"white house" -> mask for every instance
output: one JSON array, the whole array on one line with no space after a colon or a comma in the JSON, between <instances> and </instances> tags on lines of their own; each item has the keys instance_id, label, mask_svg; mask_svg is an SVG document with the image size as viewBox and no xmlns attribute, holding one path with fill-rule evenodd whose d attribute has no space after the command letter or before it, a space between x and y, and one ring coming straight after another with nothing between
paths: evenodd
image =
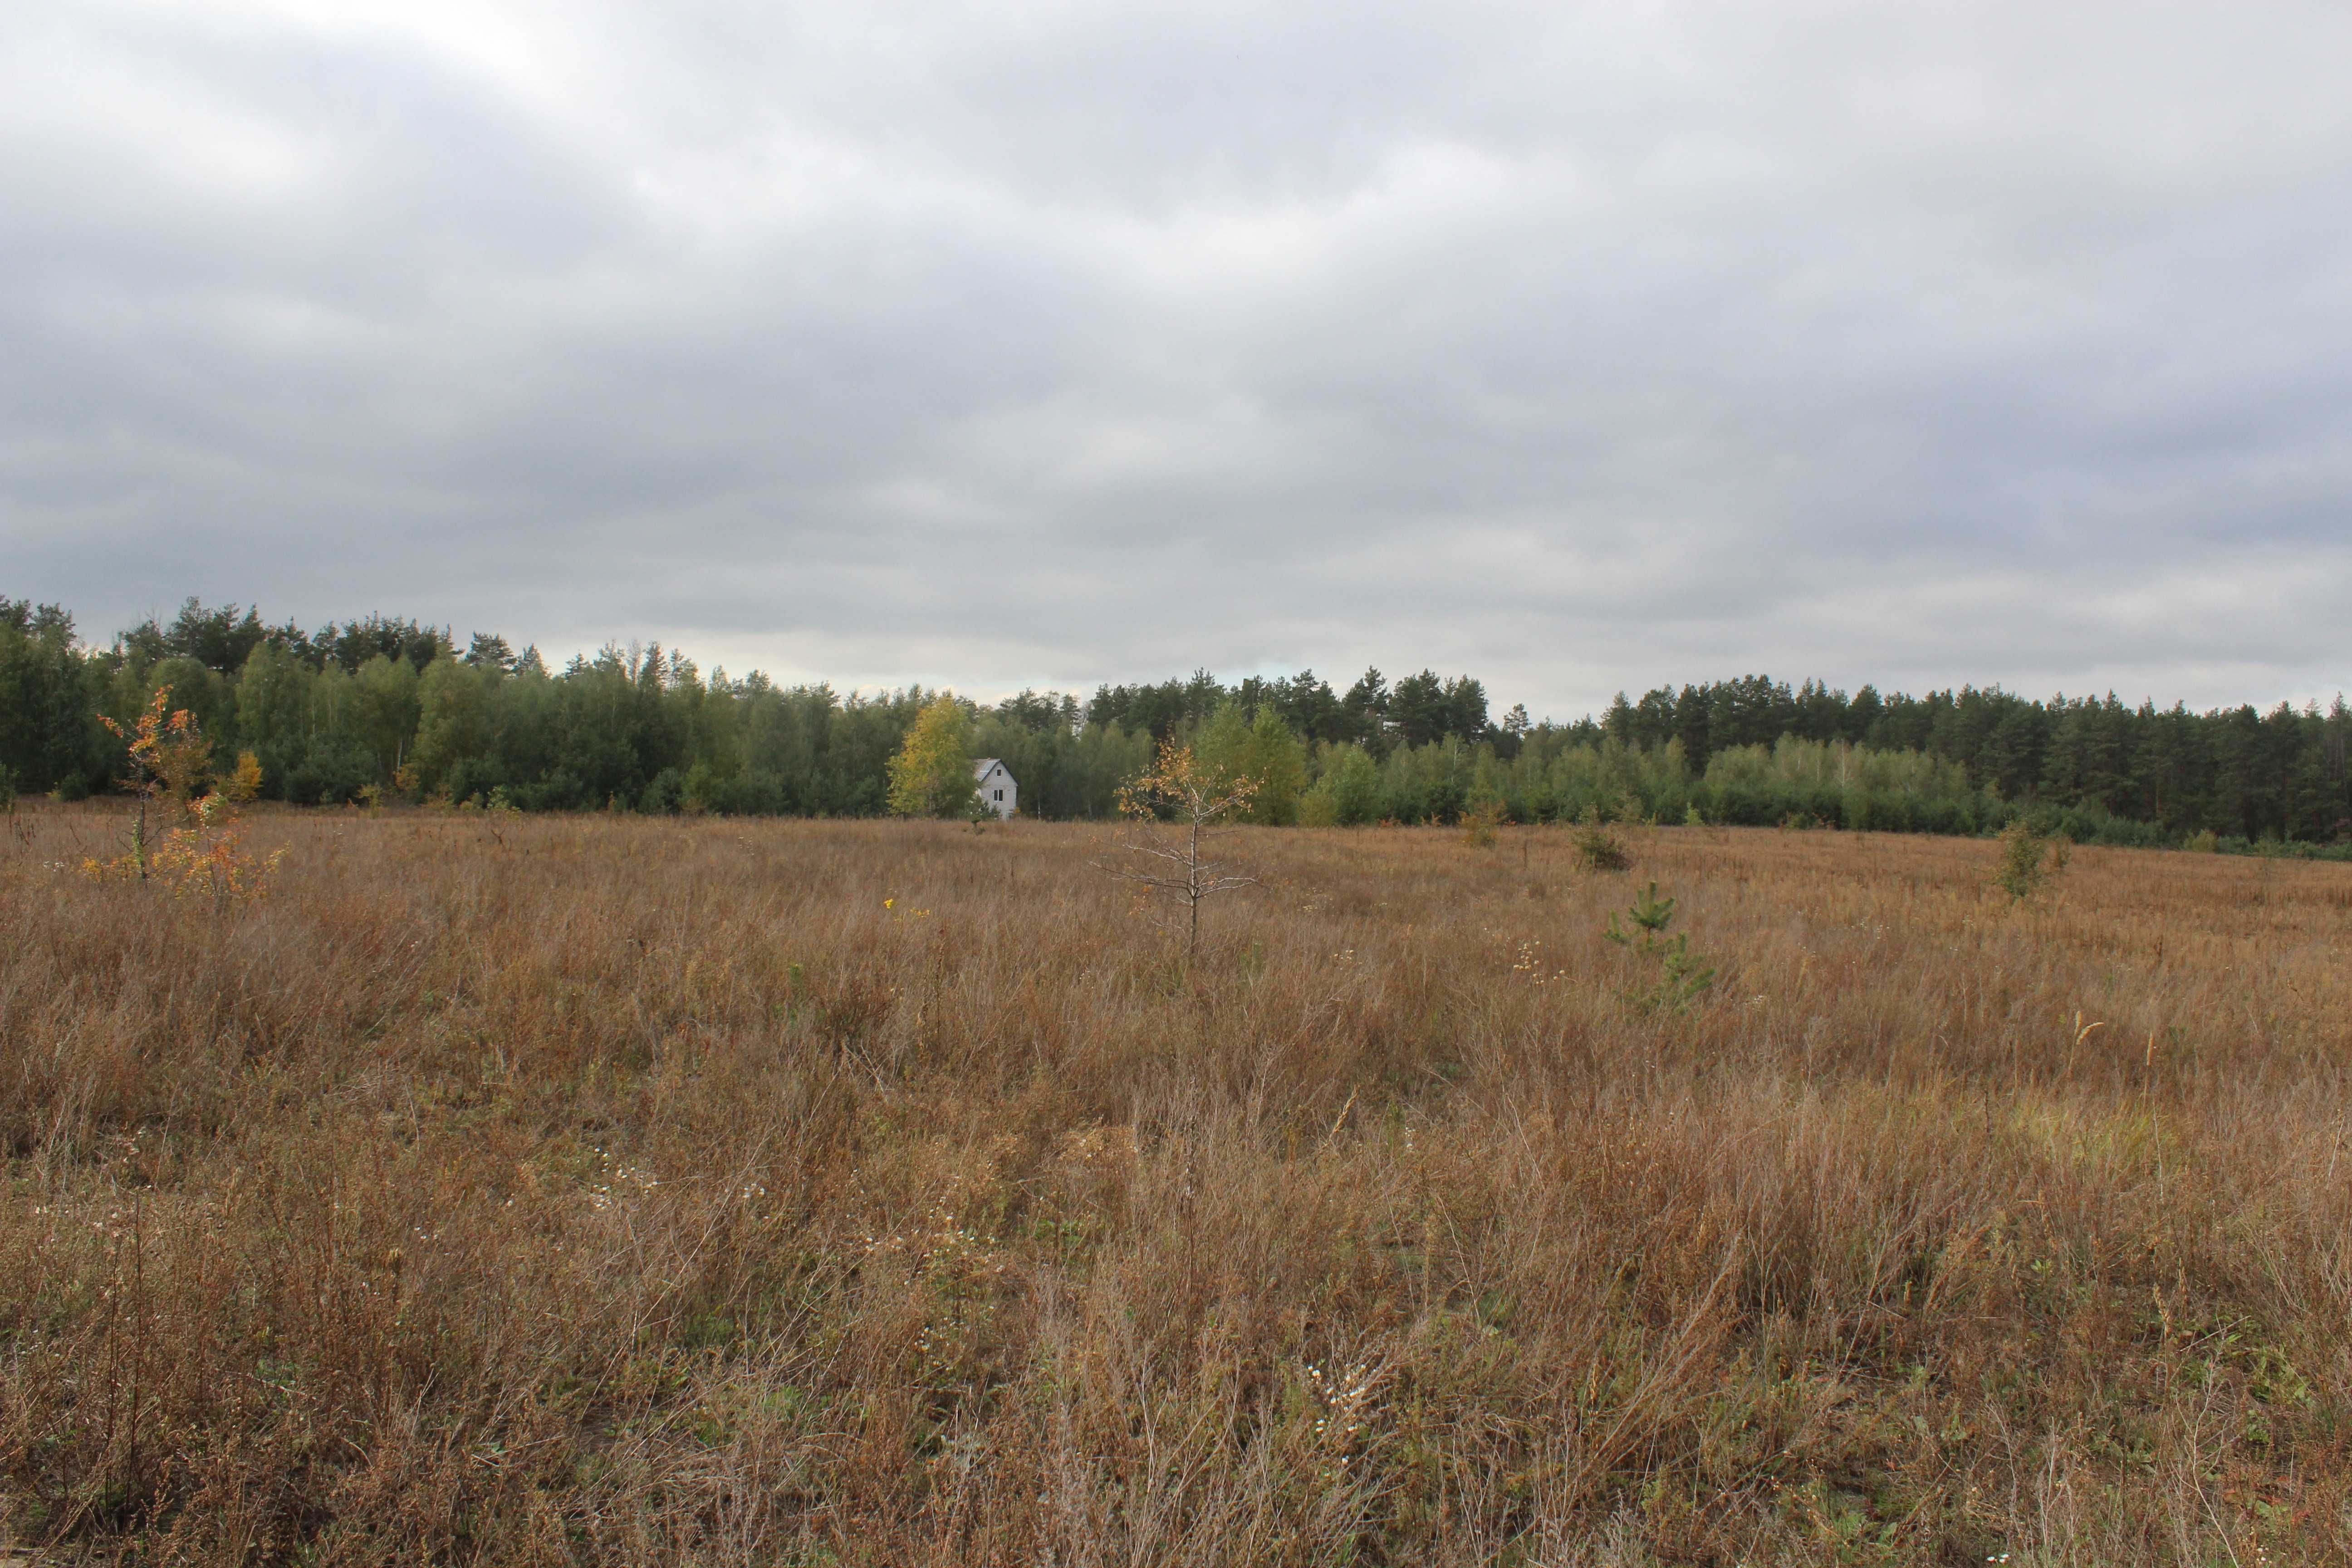
<instances>
[{"instance_id":1,"label":"white house","mask_svg":"<svg viewBox=\"0 0 2352 1568\"><path fill-rule=\"evenodd\" d=\"M1017 784L1000 758L983 758L974 762L973 768L982 804L1002 819L1013 817L1017 808Z\"/></svg>"}]
</instances>

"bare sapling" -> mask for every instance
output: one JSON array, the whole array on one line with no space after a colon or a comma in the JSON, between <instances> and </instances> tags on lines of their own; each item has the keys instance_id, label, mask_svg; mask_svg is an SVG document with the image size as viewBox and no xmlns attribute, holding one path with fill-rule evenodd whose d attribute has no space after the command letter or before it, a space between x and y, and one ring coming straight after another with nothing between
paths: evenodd
<instances>
[{"instance_id":1,"label":"bare sapling","mask_svg":"<svg viewBox=\"0 0 2352 1568\"><path fill-rule=\"evenodd\" d=\"M1118 847L1138 859L1105 868L1122 879L1143 885L1152 897L1170 896L1179 907L1188 959L1197 952L1201 903L1208 898L1256 884L1258 879L1207 858L1205 853L1226 830L1219 826L1244 815L1260 784L1254 777L1225 774L1201 763L1189 747L1164 741L1152 769L1124 784L1118 795L1118 809L1130 826L1118 839Z\"/></svg>"}]
</instances>

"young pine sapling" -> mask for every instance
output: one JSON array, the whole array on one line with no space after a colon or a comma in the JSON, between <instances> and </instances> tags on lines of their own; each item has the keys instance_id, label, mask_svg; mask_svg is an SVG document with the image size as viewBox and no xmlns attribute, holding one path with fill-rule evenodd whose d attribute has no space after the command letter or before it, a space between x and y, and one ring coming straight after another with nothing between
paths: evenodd
<instances>
[{"instance_id":1,"label":"young pine sapling","mask_svg":"<svg viewBox=\"0 0 2352 1568\"><path fill-rule=\"evenodd\" d=\"M1716 973L1712 965L1704 965L1689 952L1687 932L1666 939L1665 932L1675 915L1675 900L1657 897L1657 884L1653 879L1625 912L1633 923L1632 931L1621 928L1616 912L1611 912L1602 934L1605 939L1633 952L1654 971L1654 983L1639 997L1645 1006L1683 1009L1710 988Z\"/></svg>"}]
</instances>

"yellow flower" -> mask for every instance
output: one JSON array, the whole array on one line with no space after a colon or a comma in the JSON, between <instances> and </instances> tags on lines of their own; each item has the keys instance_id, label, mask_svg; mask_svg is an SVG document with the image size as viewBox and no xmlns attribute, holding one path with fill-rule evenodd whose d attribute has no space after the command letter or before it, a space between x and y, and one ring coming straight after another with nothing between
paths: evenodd
<instances>
[{"instance_id":1,"label":"yellow flower","mask_svg":"<svg viewBox=\"0 0 2352 1568\"><path fill-rule=\"evenodd\" d=\"M895 898L886 898L884 906L887 911L894 907L895 901Z\"/></svg>"}]
</instances>

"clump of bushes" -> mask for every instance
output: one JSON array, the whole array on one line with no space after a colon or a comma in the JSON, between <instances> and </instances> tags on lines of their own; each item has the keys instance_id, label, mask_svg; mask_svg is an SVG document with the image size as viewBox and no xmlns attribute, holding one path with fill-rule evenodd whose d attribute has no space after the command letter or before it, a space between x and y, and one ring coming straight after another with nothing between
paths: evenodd
<instances>
[{"instance_id":1,"label":"clump of bushes","mask_svg":"<svg viewBox=\"0 0 2352 1568\"><path fill-rule=\"evenodd\" d=\"M2038 832L2027 818L2019 817L1999 835L2001 853L1994 872L1994 882L2016 902L2026 901L2065 869L2071 855L2071 843L2062 836L2049 837Z\"/></svg>"},{"instance_id":2,"label":"clump of bushes","mask_svg":"<svg viewBox=\"0 0 2352 1568\"><path fill-rule=\"evenodd\" d=\"M1580 860L1588 869L1598 871L1622 871L1630 863L1622 841L1604 827L1598 805L1588 806L1584 818L1576 832L1575 846Z\"/></svg>"}]
</instances>

